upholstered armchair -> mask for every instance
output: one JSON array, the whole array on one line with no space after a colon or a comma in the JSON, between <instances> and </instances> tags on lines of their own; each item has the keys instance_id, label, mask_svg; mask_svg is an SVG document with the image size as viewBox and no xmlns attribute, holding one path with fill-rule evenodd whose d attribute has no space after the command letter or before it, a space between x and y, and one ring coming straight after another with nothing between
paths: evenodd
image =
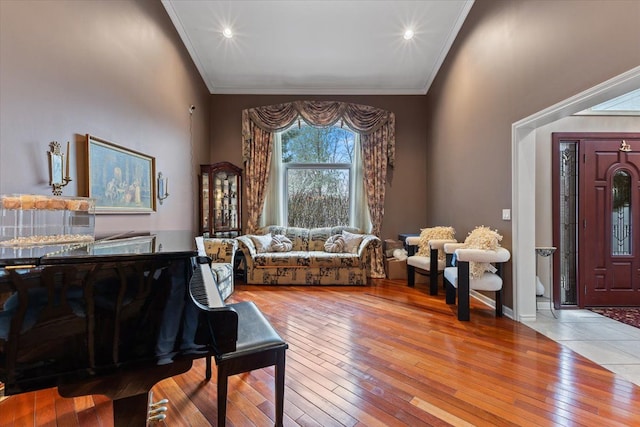
<instances>
[{"instance_id":1,"label":"upholstered armchair","mask_svg":"<svg viewBox=\"0 0 640 427\"><path fill-rule=\"evenodd\" d=\"M503 266L510 258L510 253L506 248L498 247L494 250L465 248L463 243L449 243L444 245L445 252L453 255L455 266L446 267L444 271L444 278L446 289L446 304L456 304L456 289L458 298L458 320L465 321L470 320L470 290L491 291L495 292L495 309L497 317L502 317ZM477 263L474 267L470 266Z\"/></svg>"},{"instance_id":2,"label":"upholstered armchair","mask_svg":"<svg viewBox=\"0 0 640 427\"><path fill-rule=\"evenodd\" d=\"M234 292L234 273L233 269L235 256L238 247L238 243L235 239L229 238L203 238L206 255L211 259L211 269L223 300L225 300Z\"/></svg>"},{"instance_id":3,"label":"upholstered armchair","mask_svg":"<svg viewBox=\"0 0 640 427\"><path fill-rule=\"evenodd\" d=\"M408 247L407 270L407 279L409 287L415 287L415 273L429 275L430 289L430 295L438 295L438 274L444 271L447 264L446 260L439 256L439 252L444 251L444 245L448 243L455 243L456 239L433 239L428 241L429 256L419 255L417 249L420 242L420 237L416 236L411 236L406 239L406 243Z\"/></svg>"},{"instance_id":4,"label":"upholstered armchair","mask_svg":"<svg viewBox=\"0 0 640 427\"><path fill-rule=\"evenodd\" d=\"M430 287L430 295L437 295L438 291L438 287L437 283L438 273L444 270L446 266L446 261L443 249L444 245L449 242L456 242L454 228L449 226L437 226L421 229L420 237L408 237L406 242L409 248L407 262L407 270L408 286L413 287L415 283L415 273L429 275ZM417 247L418 251L414 252Z\"/></svg>"}]
</instances>

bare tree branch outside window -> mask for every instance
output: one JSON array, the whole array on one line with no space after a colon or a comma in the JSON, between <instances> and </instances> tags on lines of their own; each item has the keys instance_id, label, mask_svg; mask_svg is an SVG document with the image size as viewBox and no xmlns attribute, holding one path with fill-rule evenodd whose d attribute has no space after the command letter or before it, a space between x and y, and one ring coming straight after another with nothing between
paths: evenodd
<instances>
[{"instance_id":1,"label":"bare tree branch outside window","mask_svg":"<svg viewBox=\"0 0 640 427\"><path fill-rule=\"evenodd\" d=\"M282 159L286 169L287 218L288 226L311 228L349 224L350 176L355 144L355 134L349 130L338 127L317 128L306 125L300 127L296 124L282 134Z\"/></svg>"}]
</instances>

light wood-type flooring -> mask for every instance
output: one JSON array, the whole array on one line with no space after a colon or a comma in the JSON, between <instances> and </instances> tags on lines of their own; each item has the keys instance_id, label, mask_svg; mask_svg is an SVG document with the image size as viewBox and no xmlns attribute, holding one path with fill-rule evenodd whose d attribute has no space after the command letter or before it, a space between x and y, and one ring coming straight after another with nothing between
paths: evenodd
<instances>
[{"instance_id":1,"label":"light wood-type flooring","mask_svg":"<svg viewBox=\"0 0 640 427\"><path fill-rule=\"evenodd\" d=\"M495 318L493 310L472 299L471 322L458 322L455 308L445 305L443 291L436 297L428 296L428 285L416 285L415 289L408 288L405 281L375 280L369 287L267 287L238 284L230 301L254 300L290 346L287 355L285 402L285 425L290 426L471 426L640 426L640 388L520 323L504 318ZM100 395L69 399L60 398L55 389L11 396L0 404L0 426L113 426L110 401ZM166 426L203 426L216 425L215 376L210 383L204 383L204 359L198 359L188 373L159 382L154 388L154 399L169 398ZM227 426L273 426L273 367L230 378Z\"/></svg>"}]
</instances>

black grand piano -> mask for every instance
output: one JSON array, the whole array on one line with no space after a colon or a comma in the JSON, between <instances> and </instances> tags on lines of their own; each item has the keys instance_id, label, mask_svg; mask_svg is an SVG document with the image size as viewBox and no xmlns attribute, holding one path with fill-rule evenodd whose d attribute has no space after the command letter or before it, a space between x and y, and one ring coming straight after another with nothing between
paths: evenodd
<instances>
[{"instance_id":1,"label":"black grand piano","mask_svg":"<svg viewBox=\"0 0 640 427\"><path fill-rule=\"evenodd\" d=\"M0 248L0 382L5 383L5 394L10 395L56 386L63 397L72 397L91 394L103 394L113 399L114 421L115 426L144 426L147 420L148 392L159 380L188 371L194 359L236 350L237 314L231 309L216 310L215 331L211 332L211 316L202 316L203 310L194 303L188 285L198 268L194 237L190 232L167 231L140 235L126 234L99 239L93 244L37 247Z\"/></svg>"}]
</instances>

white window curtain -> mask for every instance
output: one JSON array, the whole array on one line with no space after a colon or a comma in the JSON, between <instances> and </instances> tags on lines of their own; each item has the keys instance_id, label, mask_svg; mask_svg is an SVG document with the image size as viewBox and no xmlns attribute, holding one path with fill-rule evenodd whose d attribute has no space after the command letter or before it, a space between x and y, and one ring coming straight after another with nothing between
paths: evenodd
<instances>
[{"instance_id":1,"label":"white window curtain","mask_svg":"<svg viewBox=\"0 0 640 427\"><path fill-rule=\"evenodd\" d=\"M284 205L285 201L283 183L284 183L282 161L282 140L280 132L274 132L274 136L269 177L266 190L265 202L260 220L259 226L264 227L270 225L286 225L284 214Z\"/></svg>"},{"instance_id":2,"label":"white window curtain","mask_svg":"<svg viewBox=\"0 0 640 427\"><path fill-rule=\"evenodd\" d=\"M282 162L282 141L280 132L274 132L274 138L269 177L264 205L259 226L264 227L270 225L286 225L286 220L284 216L286 199L284 188L284 168ZM365 191L361 149L360 142L360 135L356 132L355 137L354 157L351 169L352 178L351 183L350 220L350 226L358 228L367 234L371 232L372 226Z\"/></svg>"},{"instance_id":3,"label":"white window curtain","mask_svg":"<svg viewBox=\"0 0 640 427\"><path fill-rule=\"evenodd\" d=\"M350 204L350 226L358 228L366 233L371 233L372 227L364 184L364 176L360 138L360 134L356 133L355 139L354 156L352 167L351 194L353 199Z\"/></svg>"}]
</instances>

